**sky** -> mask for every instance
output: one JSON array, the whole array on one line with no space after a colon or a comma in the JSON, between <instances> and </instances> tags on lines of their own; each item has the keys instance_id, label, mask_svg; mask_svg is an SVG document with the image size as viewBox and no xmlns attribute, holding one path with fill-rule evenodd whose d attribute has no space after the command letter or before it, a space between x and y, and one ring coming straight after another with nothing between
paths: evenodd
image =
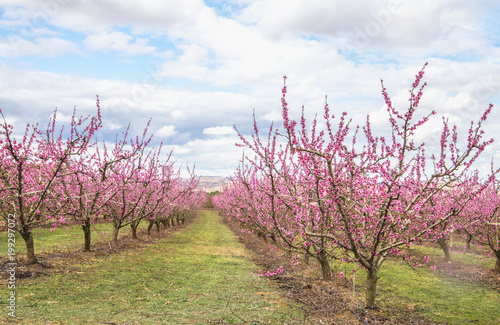
<instances>
[{"instance_id":1,"label":"sky","mask_svg":"<svg viewBox=\"0 0 500 325\"><path fill-rule=\"evenodd\" d=\"M149 132L154 135L152 145L157 146L162 142L165 154L173 150L172 156L181 167L194 166L198 176L229 176L235 170L243 151L234 145L239 140L233 126L248 137L253 128L253 115L264 133L272 121L280 126L283 76L287 76L287 100L293 116L299 117L302 105L309 120L322 113L326 95L333 114L347 112L353 123L363 125L368 114L375 134L386 134L389 126L381 90L381 79L397 107L404 110L408 105L408 93L415 75L427 61L425 80L428 84L421 103L421 115L436 109L437 115L415 136L433 149L438 145L443 116L458 127L464 141L470 121L479 119L490 102L498 105L485 125L486 137L499 138L482 156L476 168L487 169L493 157L500 156L500 0L376 0L372 1L302 0L162 0L0 0L0 110L21 135L27 123L38 122L44 126L57 106L60 121L67 121L75 106L80 115L96 114L96 94L101 102L103 127L99 134L101 141L112 141L130 125L133 134L141 134L151 118Z\"/></svg>"}]
</instances>

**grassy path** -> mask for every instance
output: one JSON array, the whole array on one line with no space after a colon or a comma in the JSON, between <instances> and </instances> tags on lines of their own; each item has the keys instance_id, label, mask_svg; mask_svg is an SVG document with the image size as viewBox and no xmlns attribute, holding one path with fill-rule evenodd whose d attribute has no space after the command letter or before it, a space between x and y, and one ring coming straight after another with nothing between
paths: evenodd
<instances>
[{"instance_id":1,"label":"grassy path","mask_svg":"<svg viewBox=\"0 0 500 325\"><path fill-rule=\"evenodd\" d=\"M295 308L287 306L287 302L281 299L267 280L250 273L259 268L249 261L246 251L231 232L224 226L216 212L202 211L193 224L158 242L145 248L122 251L91 265L86 264L76 265L71 273L32 280L19 280L17 287L17 321L10 320L4 308L0 321L25 324L179 324L241 323L245 322L269 324L300 323L301 317ZM7 292L3 287L1 293L3 302Z\"/></svg>"}]
</instances>

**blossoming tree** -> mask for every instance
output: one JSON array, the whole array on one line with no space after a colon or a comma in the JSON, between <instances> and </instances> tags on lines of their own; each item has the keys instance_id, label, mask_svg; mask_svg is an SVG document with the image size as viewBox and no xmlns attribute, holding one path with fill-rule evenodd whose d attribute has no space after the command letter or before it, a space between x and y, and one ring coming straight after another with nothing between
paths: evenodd
<instances>
[{"instance_id":1,"label":"blossoming tree","mask_svg":"<svg viewBox=\"0 0 500 325\"><path fill-rule=\"evenodd\" d=\"M65 222L63 210L66 205L66 199L57 203L55 209L47 210L47 206L52 200L59 199L53 188L61 176L75 173L75 170L66 168L69 160L73 157L84 154L92 143L92 137L101 125L101 120L99 103L97 103L97 112L96 116L77 117L75 108L72 116L69 130L65 132L64 127L57 129L56 121L57 117L57 109L53 114L45 131L41 130L37 125L27 125L22 140L17 140L13 134L13 126L7 123L1 111L3 122L0 126L0 210L3 218L7 220L9 213L15 217L15 230L20 233L25 242L27 251L27 264L37 263L32 232L33 227L50 224L54 226Z\"/></svg>"},{"instance_id":2,"label":"blossoming tree","mask_svg":"<svg viewBox=\"0 0 500 325\"><path fill-rule=\"evenodd\" d=\"M327 102L321 120L315 118L309 127L303 108L301 121L291 120L286 98L287 88L285 83L282 93L283 131L290 151L289 162L298 165L298 171L287 175L281 167L286 165L276 158L284 155L262 150L248 142L244 144L264 161L269 170L274 169L275 183L293 183L286 179L295 176L302 178L293 181L300 190L290 192L268 191L268 197L293 211L279 215L284 219L278 222L283 228L282 232L315 244L320 248L319 252L329 252L329 258L341 258L345 261L359 263L367 272L366 303L367 307L374 307L379 269L390 255L398 254L401 246L408 245L423 238L437 240L447 234L448 228L439 226L450 222L464 211L467 205L480 191L455 190L451 196L449 190L471 171L473 162L493 140L483 140L483 125L492 109L491 104L476 123L471 122L467 139L459 139L457 128L444 119L438 150L429 156L430 147L418 142L415 136L436 112L420 113L418 109L426 83L421 84L426 64L416 76L411 88L408 108L401 110L395 108L382 80L382 90L388 114L389 136L374 136L368 115L363 129L364 139L359 141L359 128L352 129L346 112L341 114L336 126ZM326 127L322 130L318 130L320 120Z\"/></svg>"}]
</instances>

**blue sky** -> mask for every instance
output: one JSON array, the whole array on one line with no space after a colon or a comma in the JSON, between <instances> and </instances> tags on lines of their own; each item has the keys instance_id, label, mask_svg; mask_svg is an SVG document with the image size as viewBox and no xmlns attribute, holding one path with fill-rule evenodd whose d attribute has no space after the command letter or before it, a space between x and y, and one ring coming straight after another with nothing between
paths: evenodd
<instances>
[{"instance_id":1,"label":"blue sky","mask_svg":"<svg viewBox=\"0 0 500 325\"><path fill-rule=\"evenodd\" d=\"M425 62L430 62L425 72L429 87L421 103L423 113L435 109L439 114L416 136L431 146L436 145L442 115L464 130L473 118L477 120L490 102L498 104L500 97L500 2L491 0L468 1L464 0L407 1L403 0L351 1L327 0L227 0L141 1L121 0L0 0L0 107L7 118L21 132L27 122L45 123L56 106L63 116L69 115L75 105L81 114L95 112L95 95L100 94L105 126L100 135L105 140L111 140L131 122L134 132L140 132L150 118L156 146L161 140L181 165L196 165L198 174L227 176L235 169L242 152L233 145L238 139L231 126L247 134L251 131L253 109L263 130L270 122L280 123L282 75L288 75L288 100L295 113L305 104L308 117L320 112L326 95L334 112L347 111L356 123L363 123L366 115L370 115L375 133L384 134L388 126L380 89L380 78L384 81L395 102L404 108L413 77ZM485 154L477 167L485 169L489 162L500 151L500 116L495 110L486 128L488 136L499 139Z\"/></svg>"}]
</instances>

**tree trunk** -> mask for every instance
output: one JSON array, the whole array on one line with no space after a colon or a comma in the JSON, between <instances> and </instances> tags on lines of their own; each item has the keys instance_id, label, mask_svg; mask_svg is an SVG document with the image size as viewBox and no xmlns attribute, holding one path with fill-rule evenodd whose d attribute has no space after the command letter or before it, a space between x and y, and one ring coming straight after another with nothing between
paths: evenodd
<instances>
[{"instance_id":1,"label":"tree trunk","mask_svg":"<svg viewBox=\"0 0 500 325\"><path fill-rule=\"evenodd\" d=\"M35 252L34 242L32 234L30 230L20 232L25 242L27 251L27 265L33 264L37 264L37 260Z\"/></svg>"},{"instance_id":2,"label":"tree trunk","mask_svg":"<svg viewBox=\"0 0 500 325\"><path fill-rule=\"evenodd\" d=\"M310 246L308 246L304 255L304 260L306 265L310 264L309 263L310 253L309 255L310 251Z\"/></svg>"},{"instance_id":3,"label":"tree trunk","mask_svg":"<svg viewBox=\"0 0 500 325\"><path fill-rule=\"evenodd\" d=\"M443 250L445 257L445 259L447 262L451 262L450 247L450 239L448 235L437 240L438 243Z\"/></svg>"},{"instance_id":4,"label":"tree trunk","mask_svg":"<svg viewBox=\"0 0 500 325\"><path fill-rule=\"evenodd\" d=\"M90 220L86 219L82 227L84 234L84 245L83 250L86 251L90 251L91 249L91 227Z\"/></svg>"},{"instance_id":5,"label":"tree trunk","mask_svg":"<svg viewBox=\"0 0 500 325\"><path fill-rule=\"evenodd\" d=\"M376 268L372 267L371 269L367 269L367 278L366 299L366 307L371 308L375 307L376 291L377 282L378 278L377 273L378 272Z\"/></svg>"},{"instance_id":6,"label":"tree trunk","mask_svg":"<svg viewBox=\"0 0 500 325\"><path fill-rule=\"evenodd\" d=\"M120 229L119 225L115 223L113 223L113 224L112 241L113 245L117 245L119 229Z\"/></svg>"},{"instance_id":7,"label":"tree trunk","mask_svg":"<svg viewBox=\"0 0 500 325\"><path fill-rule=\"evenodd\" d=\"M328 281L332 280L331 279L332 270L328 259L326 253L325 254L323 250L321 250L318 255L318 261L319 261L321 265L322 271L323 280Z\"/></svg>"},{"instance_id":8,"label":"tree trunk","mask_svg":"<svg viewBox=\"0 0 500 325\"><path fill-rule=\"evenodd\" d=\"M496 260L495 269L494 269L497 274L500 274L500 250L495 250L497 251L494 251L496 256Z\"/></svg>"},{"instance_id":9,"label":"tree trunk","mask_svg":"<svg viewBox=\"0 0 500 325\"><path fill-rule=\"evenodd\" d=\"M160 231L160 222L159 221L155 221L156 227L156 232L159 233Z\"/></svg>"},{"instance_id":10,"label":"tree trunk","mask_svg":"<svg viewBox=\"0 0 500 325\"><path fill-rule=\"evenodd\" d=\"M147 228L147 232L148 236L151 236L151 230L153 226L155 223L155 221L153 220L149 220L149 223Z\"/></svg>"},{"instance_id":11,"label":"tree trunk","mask_svg":"<svg viewBox=\"0 0 500 325\"><path fill-rule=\"evenodd\" d=\"M473 238L473 236L469 233L467 234L466 243L466 247L469 252L471 249L471 242Z\"/></svg>"},{"instance_id":12,"label":"tree trunk","mask_svg":"<svg viewBox=\"0 0 500 325\"><path fill-rule=\"evenodd\" d=\"M140 221L139 219L139 221L135 221L130 224L132 237L134 239L138 239L137 234L137 229L139 225Z\"/></svg>"}]
</instances>

